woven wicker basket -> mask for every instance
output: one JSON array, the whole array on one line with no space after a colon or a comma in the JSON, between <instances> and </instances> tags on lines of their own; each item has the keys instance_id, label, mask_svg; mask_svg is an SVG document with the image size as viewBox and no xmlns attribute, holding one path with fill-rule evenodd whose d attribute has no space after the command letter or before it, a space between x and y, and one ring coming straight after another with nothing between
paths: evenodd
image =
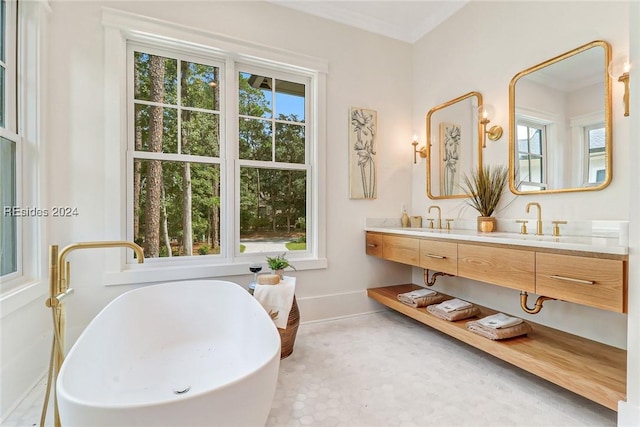
<instances>
[{"instance_id":1,"label":"woven wicker basket","mask_svg":"<svg viewBox=\"0 0 640 427\"><path fill-rule=\"evenodd\" d=\"M289 315L286 329L277 328L281 338L281 359L284 359L292 354L296 337L300 319L300 314L295 296L294 295L293 303Z\"/></svg>"}]
</instances>

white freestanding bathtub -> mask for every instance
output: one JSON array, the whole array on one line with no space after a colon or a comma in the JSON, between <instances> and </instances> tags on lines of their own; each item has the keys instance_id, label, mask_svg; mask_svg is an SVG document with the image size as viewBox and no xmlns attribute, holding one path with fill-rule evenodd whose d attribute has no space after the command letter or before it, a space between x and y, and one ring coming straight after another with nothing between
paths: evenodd
<instances>
[{"instance_id":1,"label":"white freestanding bathtub","mask_svg":"<svg viewBox=\"0 0 640 427\"><path fill-rule=\"evenodd\" d=\"M260 304L242 287L232 282L211 280L197 280L148 286L122 294L105 307L87 327L67 355L57 380L57 394L62 427L128 426L263 426L266 422L274 396L280 360L280 338L275 325Z\"/></svg>"}]
</instances>

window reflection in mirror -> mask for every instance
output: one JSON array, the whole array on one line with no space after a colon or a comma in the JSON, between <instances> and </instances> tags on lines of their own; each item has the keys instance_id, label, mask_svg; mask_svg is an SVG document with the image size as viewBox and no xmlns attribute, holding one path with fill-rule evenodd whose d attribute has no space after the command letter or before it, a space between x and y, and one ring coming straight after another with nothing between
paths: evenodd
<instances>
[{"instance_id":1,"label":"window reflection in mirror","mask_svg":"<svg viewBox=\"0 0 640 427\"><path fill-rule=\"evenodd\" d=\"M482 95L477 92L471 92L432 108L428 113L426 119L428 157L427 155L427 194L430 199L462 198L467 197L460 185L462 177L482 165L482 155L480 125L475 113L478 106L482 105Z\"/></svg>"},{"instance_id":2,"label":"window reflection in mirror","mask_svg":"<svg viewBox=\"0 0 640 427\"><path fill-rule=\"evenodd\" d=\"M602 41L595 41L518 73L512 80L510 86L510 187L513 193L582 191L604 188L611 181L611 122L610 79L606 69L611 57L609 44Z\"/></svg>"}]
</instances>

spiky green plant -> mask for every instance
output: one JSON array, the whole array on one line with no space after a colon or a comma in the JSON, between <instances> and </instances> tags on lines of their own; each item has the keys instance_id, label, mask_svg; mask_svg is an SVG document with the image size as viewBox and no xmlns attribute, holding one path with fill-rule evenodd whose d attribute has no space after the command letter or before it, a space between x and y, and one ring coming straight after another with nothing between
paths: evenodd
<instances>
[{"instance_id":1,"label":"spiky green plant","mask_svg":"<svg viewBox=\"0 0 640 427\"><path fill-rule=\"evenodd\" d=\"M461 186L463 190L469 197L466 202L479 212L481 216L487 217L491 216L496 209L508 180L508 168L503 165L494 166L484 165L482 168L473 170L471 175L464 174Z\"/></svg>"}]
</instances>

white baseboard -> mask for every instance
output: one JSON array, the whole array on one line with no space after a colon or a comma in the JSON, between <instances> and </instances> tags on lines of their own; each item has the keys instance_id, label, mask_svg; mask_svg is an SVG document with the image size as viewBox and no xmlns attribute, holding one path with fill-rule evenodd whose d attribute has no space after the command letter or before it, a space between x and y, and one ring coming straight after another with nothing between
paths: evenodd
<instances>
[{"instance_id":1,"label":"white baseboard","mask_svg":"<svg viewBox=\"0 0 640 427\"><path fill-rule=\"evenodd\" d=\"M326 295L314 297L298 298L297 300L300 312L301 323L308 323L327 320L331 320L381 311L385 308L373 300L367 297L366 290L337 294Z\"/></svg>"},{"instance_id":2,"label":"white baseboard","mask_svg":"<svg viewBox=\"0 0 640 427\"><path fill-rule=\"evenodd\" d=\"M618 406L618 415L617 426L622 427L636 427L640 426L640 407L623 401L619 401Z\"/></svg>"}]
</instances>

